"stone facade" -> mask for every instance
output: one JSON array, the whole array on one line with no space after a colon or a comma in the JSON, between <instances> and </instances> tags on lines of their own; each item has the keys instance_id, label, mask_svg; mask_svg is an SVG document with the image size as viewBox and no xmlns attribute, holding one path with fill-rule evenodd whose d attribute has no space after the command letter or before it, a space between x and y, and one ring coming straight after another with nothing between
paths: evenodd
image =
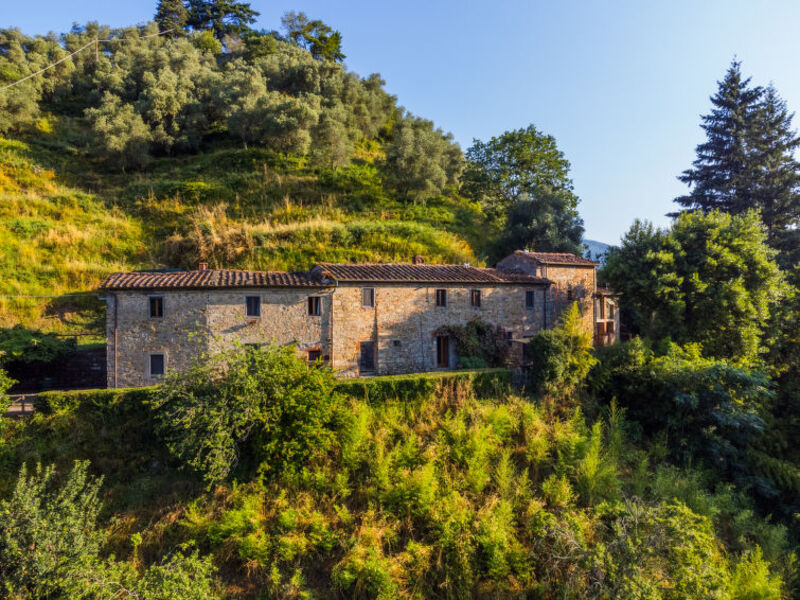
<instances>
[{"instance_id":1,"label":"stone facade","mask_svg":"<svg viewBox=\"0 0 800 600\"><path fill-rule=\"evenodd\" d=\"M506 285L493 287L450 285L395 285L340 286L333 296L333 346L332 367L345 377L363 374L359 364L362 342L373 342L375 347L375 374L381 375L437 370L436 331L446 326L460 326L477 319L503 327L516 339L532 336L546 326L545 311L549 312L549 321L553 319L552 310L547 308L546 286L526 286ZM374 288L374 307L363 307L362 290L365 286ZM446 291L446 306L436 306L436 289ZM480 307L471 306L472 290L480 290ZM455 368L457 360L451 343L448 368ZM526 291L534 292L534 306L526 309Z\"/></svg>"},{"instance_id":2,"label":"stone facade","mask_svg":"<svg viewBox=\"0 0 800 600\"><path fill-rule=\"evenodd\" d=\"M154 384L161 375L150 370L183 370L199 355L236 344L293 344L301 356L323 360L342 376L399 374L457 367L454 343L440 339L442 328L465 325L475 318L504 328L511 341L522 342L556 323L562 310L576 299L580 304L587 330L595 333L595 263L570 265L538 264L516 253L492 269L480 269L466 265L320 265L310 272L298 273L199 270L173 273L143 272L111 275L103 286L107 296L108 387L132 387ZM247 316L247 298L258 298L259 316ZM151 316L151 298L160 298L157 316ZM520 357L522 345L511 343Z\"/></svg>"},{"instance_id":3,"label":"stone facade","mask_svg":"<svg viewBox=\"0 0 800 600\"><path fill-rule=\"evenodd\" d=\"M594 301L597 290L596 275L596 262L582 259L580 263L549 262L545 259L531 258L538 253L516 252L497 263L497 269L510 269L536 276L546 278L552 282L551 291L554 313L559 316L573 302L577 301L586 331L594 332L595 326L595 320Z\"/></svg>"}]
</instances>

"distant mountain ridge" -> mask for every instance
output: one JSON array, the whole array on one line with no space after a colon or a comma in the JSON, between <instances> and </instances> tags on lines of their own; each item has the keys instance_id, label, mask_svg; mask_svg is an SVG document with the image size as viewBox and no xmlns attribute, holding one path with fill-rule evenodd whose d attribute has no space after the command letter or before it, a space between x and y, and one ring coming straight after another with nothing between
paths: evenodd
<instances>
[{"instance_id":1,"label":"distant mountain ridge","mask_svg":"<svg viewBox=\"0 0 800 600\"><path fill-rule=\"evenodd\" d=\"M583 244L585 248L585 256L593 260L596 260L602 263L605 263L605 256L607 252L611 247L611 245L595 240L584 239Z\"/></svg>"}]
</instances>

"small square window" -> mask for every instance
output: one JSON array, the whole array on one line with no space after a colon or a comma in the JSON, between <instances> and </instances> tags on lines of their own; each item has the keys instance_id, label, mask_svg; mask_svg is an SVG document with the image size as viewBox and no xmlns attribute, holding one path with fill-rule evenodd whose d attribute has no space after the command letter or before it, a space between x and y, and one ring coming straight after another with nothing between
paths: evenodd
<instances>
[{"instance_id":1,"label":"small square window","mask_svg":"<svg viewBox=\"0 0 800 600\"><path fill-rule=\"evenodd\" d=\"M527 309L533 309L535 305L535 292L532 290L527 290L525 293L525 305Z\"/></svg>"},{"instance_id":2,"label":"small square window","mask_svg":"<svg viewBox=\"0 0 800 600\"><path fill-rule=\"evenodd\" d=\"M362 288L362 307L374 307L374 288Z\"/></svg>"},{"instance_id":3,"label":"small square window","mask_svg":"<svg viewBox=\"0 0 800 600\"><path fill-rule=\"evenodd\" d=\"M474 307L481 307L481 290L473 289L471 292L471 305Z\"/></svg>"},{"instance_id":4,"label":"small square window","mask_svg":"<svg viewBox=\"0 0 800 600\"><path fill-rule=\"evenodd\" d=\"M154 378L163 376L165 371L165 358L164 354L160 353L156 353L154 354L150 354L149 361L149 365L150 377Z\"/></svg>"},{"instance_id":5,"label":"small square window","mask_svg":"<svg viewBox=\"0 0 800 600\"><path fill-rule=\"evenodd\" d=\"M261 298L258 296L246 296L245 300L246 304L246 315L249 317L260 317L261 315L260 309L261 305Z\"/></svg>"},{"instance_id":6,"label":"small square window","mask_svg":"<svg viewBox=\"0 0 800 600\"><path fill-rule=\"evenodd\" d=\"M309 363L314 364L321 360L322 357L321 350L317 349L311 349L313 350L308 350L307 354Z\"/></svg>"},{"instance_id":7,"label":"small square window","mask_svg":"<svg viewBox=\"0 0 800 600\"><path fill-rule=\"evenodd\" d=\"M320 309L320 297L316 296L309 296L308 299L308 314L311 316L318 316L321 314Z\"/></svg>"},{"instance_id":8,"label":"small square window","mask_svg":"<svg viewBox=\"0 0 800 600\"><path fill-rule=\"evenodd\" d=\"M393 340L392 345L395 347L400 347L401 345L401 341L399 340Z\"/></svg>"},{"instance_id":9,"label":"small square window","mask_svg":"<svg viewBox=\"0 0 800 600\"><path fill-rule=\"evenodd\" d=\"M437 289L435 293L436 305L438 307L443 307L447 306L447 289Z\"/></svg>"},{"instance_id":10,"label":"small square window","mask_svg":"<svg viewBox=\"0 0 800 600\"><path fill-rule=\"evenodd\" d=\"M149 299L149 312L150 318L162 318L164 313L164 298L161 296L150 296Z\"/></svg>"}]
</instances>

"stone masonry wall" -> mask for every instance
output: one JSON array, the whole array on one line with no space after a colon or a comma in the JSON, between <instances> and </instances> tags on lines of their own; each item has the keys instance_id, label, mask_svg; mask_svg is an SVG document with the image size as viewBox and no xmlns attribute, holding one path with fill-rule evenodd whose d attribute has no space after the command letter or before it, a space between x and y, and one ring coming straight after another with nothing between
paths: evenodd
<instances>
[{"instance_id":1,"label":"stone masonry wall","mask_svg":"<svg viewBox=\"0 0 800 600\"><path fill-rule=\"evenodd\" d=\"M577 301L581 312L583 324L586 331L593 335L595 318L594 311L594 295L596 291L595 268L591 266L581 267L572 266L566 267L547 265L544 269L544 276L554 282L551 291L554 308L558 317L573 301ZM572 300L569 299L570 291Z\"/></svg>"},{"instance_id":2,"label":"stone masonry wall","mask_svg":"<svg viewBox=\"0 0 800 600\"><path fill-rule=\"evenodd\" d=\"M148 360L151 353L164 353L166 370L181 370L187 368L194 357L203 352L231 346L235 342L246 344L255 343L296 344L300 352L318 348L324 357L330 353L329 321L331 298L330 290L282 288L256 289L242 289L141 292L119 292L108 295L107 325L108 387L134 387L154 384L155 380L149 376ZM261 296L261 317L246 317L245 296ZM149 296L162 296L164 300L164 317L149 318ZM308 315L308 298L311 294L321 296L321 316ZM115 319L118 327L115 346L114 325ZM115 303L118 311L115 317Z\"/></svg>"},{"instance_id":3,"label":"stone masonry wall","mask_svg":"<svg viewBox=\"0 0 800 600\"><path fill-rule=\"evenodd\" d=\"M359 286L341 285L333 296L333 368L343 376L359 376L360 342L375 341L375 374L383 375L436 370L435 331L443 326L463 325L476 318L512 330L515 338L533 335L544 327L545 288L506 285L490 287L455 285L428 286L424 285L391 285ZM362 287L374 287L374 307L362 307ZM435 301L435 289L447 289L447 307L437 307ZM481 307L471 307L470 294L472 289L481 289ZM535 291L534 309L527 309L525 305L525 292L528 288ZM457 358L451 342L450 368L455 367Z\"/></svg>"},{"instance_id":4,"label":"stone masonry wall","mask_svg":"<svg viewBox=\"0 0 800 600\"><path fill-rule=\"evenodd\" d=\"M550 292L554 319L547 327L552 327L559 318L562 312L575 300L579 301L579 306L583 319L585 330L594 335L594 306L593 299L596 288L596 268L591 265L568 265L560 266L539 264L524 255L512 254L498 262L498 268L517 269L528 274L547 278L554 282ZM568 299L570 288L572 292L572 300Z\"/></svg>"}]
</instances>

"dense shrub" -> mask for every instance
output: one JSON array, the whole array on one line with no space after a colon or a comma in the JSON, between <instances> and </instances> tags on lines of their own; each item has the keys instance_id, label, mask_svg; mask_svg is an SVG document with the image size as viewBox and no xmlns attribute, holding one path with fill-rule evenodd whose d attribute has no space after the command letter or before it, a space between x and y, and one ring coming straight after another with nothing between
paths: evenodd
<instances>
[{"instance_id":1,"label":"dense shrub","mask_svg":"<svg viewBox=\"0 0 800 600\"><path fill-rule=\"evenodd\" d=\"M263 475L272 475L300 464L313 454L326 451L332 443L339 399L334 390L336 381L329 370L312 367L297 357L294 347L263 347L257 350L237 348L198 358L188 369L168 376L156 390L150 405L155 412L161 434L174 454L213 483L223 480L244 456L258 466Z\"/></svg>"},{"instance_id":2,"label":"dense shrub","mask_svg":"<svg viewBox=\"0 0 800 600\"><path fill-rule=\"evenodd\" d=\"M800 483L792 468L784 469L787 480L780 483L769 478L770 470L754 464L760 458L759 448L765 427L764 417L773 397L770 381L763 372L735 366L726 361L702 357L697 345L682 347L669 343L660 355L638 337L631 342L602 349L599 353L600 361L590 376L591 387L599 397L607 402L613 397L628 411L628 415L641 426L649 439L665 436L671 458L683 465L701 461L722 475L767 496L777 493L776 487L795 486Z\"/></svg>"},{"instance_id":3,"label":"dense shrub","mask_svg":"<svg viewBox=\"0 0 800 600\"><path fill-rule=\"evenodd\" d=\"M6 329L0 329L0 363L7 362L20 362L24 363L37 362L47 363L64 357L76 351L76 342L74 338L65 339L51 333L30 329L21 325Z\"/></svg>"},{"instance_id":4,"label":"dense shrub","mask_svg":"<svg viewBox=\"0 0 800 600\"><path fill-rule=\"evenodd\" d=\"M43 468L39 464L29 476L27 468L23 465L11 497L0 503L0 577L5 594L10 596L53 597L68 594L77 576L86 569L91 569L102 542L102 534L95 529L95 522L100 508L99 491L102 480L95 480L88 475L88 464L77 462L60 487L56 485L56 470L51 466Z\"/></svg>"},{"instance_id":5,"label":"dense shrub","mask_svg":"<svg viewBox=\"0 0 800 600\"><path fill-rule=\"evenodd\" d=\"M585 331L577 302L571 305L563 314L559 325L553 329L540 332L528 344L528 355L530 359L530 379L534 390L561 397L568 396L580 386L596 361L592 353L592 344L591 333Z\"/></svg>"}]
</instances>

